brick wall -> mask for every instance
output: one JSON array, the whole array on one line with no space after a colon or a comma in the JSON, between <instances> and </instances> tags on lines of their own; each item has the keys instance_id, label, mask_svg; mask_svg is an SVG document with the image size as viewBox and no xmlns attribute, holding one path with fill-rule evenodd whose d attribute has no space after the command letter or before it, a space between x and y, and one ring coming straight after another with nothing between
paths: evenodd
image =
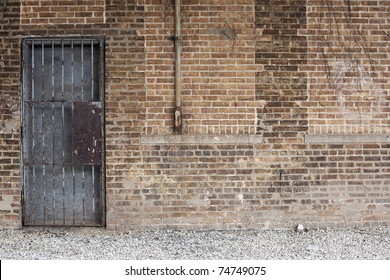
<instances>
[{"instance_id":1,"label":"brick wall","mask_svg":"<svg viewBox=\"0 0 390 280\"><path fill-rule=\"evenodd\" d=\"M83 1L65 0L56 1L50 0L29 0L27 1L21 1L21 19L20 23L23 25L37 25L41 24L44 25L67 24L90 24L103 23L105 20L105 0L81 0Z\"/></svg>"},{"instance_id":2,"label":"brick wall","mask_svg":"<svg viewBox=\"0 0 390 280\"><path fill-rule=\"evenodd\" d=\"M119 230L172 228L187 229L290 228L301 222L311 228L325 227L388 226L390 219L390 181L388 129L388 106L389 84L387 80L389 44L389 4L385 1L310 0L206 0L182 1L182 94L184 127L182 136L173 134L174 91L174 1L168 0L7 1L0 18L0 120L0 206L1 226L20 226L21 207L20 198L21 184L19 168L20 122L20 38L28 36L54 36L67 35L104 36L106 40L105 64L106 68L106 228Z\"/></svg>"},{"instance_id":3,"label":"brick wall","mask_svg":"<svg viewBox=\"0 0 390 280\"><path fill-rule=\"evenodd\" d=\"M317 134L358 134L372 134L389 133L389 126L388 93L390 88L389 73L389 33L390 29L388 12L390 8L390 3L386 1L309 1L311 8L308 16L310 20L308 27L308 56L310 62L307 69L310 74L310 80L309 84L310 94L309 113L310 133Z\"/></svg>"},{"instance_id":4,"label":"brick wall","mask_svg":"<svg viewBox=\"0 0 390 280\"><path fill-rule=\"evenodd\" d=\"M309 97L305 105L308 110L309 131L305 141L308 145L305 152L309 159L304 165L311 176L310 187L319 192L313 193L321 203L312 206L322 215L331 217L333 225L348 224L352 222L358 225L388 225L389 219L389 164L387 135L388 131L388 104L389 88L388 75L389 41L387 37L389 30L389 3L385 1L316 1L308 0L307 28L308 48L307 57L308 89Z\"/></svg>"},{"instance_id":5,"label":"brick wall","mask_svg":"<svg viewBox=\"0 0 390 280\"><path fill-rule=\"evenodd\" d=\"M243 133L248 134L255 133L256 105L254 94L254 10L253 1L238 1L234 0L224 1L222 5L217 1L189 1L182 1L182 13L181 17L182 33L182 96L184 120L183 129L184 133L195 134L230 134ZM147 98L147 120L146 130L148 134L163 134L172 133L173 120L172 115L174 104L174 39L174 10L173 1L146 1L145 28L146 49L147 53L146 64L148 73L147 82L148 93Z\"/></svg>"},{"instance_id":6,"label":"brick wall","mask_svg":"<svg viewBox=\"0 0 390 280\"><path fill-rule=\"evenodd\" d=\"M20 177L19 166L20 158L19 154L20 132L20 127L19 66L20 52L17 43L9 34L17 31L18 27L20 11L19 1L9 1L0 5L0 90L0 181L0 208L1 226L20 226L20 217L21 213L20 200Z\"/></svg>"}]
</instances>

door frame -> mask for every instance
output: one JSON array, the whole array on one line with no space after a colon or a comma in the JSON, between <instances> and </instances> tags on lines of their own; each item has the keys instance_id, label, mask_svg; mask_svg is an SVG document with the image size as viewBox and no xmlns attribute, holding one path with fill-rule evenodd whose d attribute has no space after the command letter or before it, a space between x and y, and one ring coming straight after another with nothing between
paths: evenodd
<instances>
[{"instance_id":1,"label":"door frame","mask_svg":"<svg viewBox=\"0 0 390 280\"><path fill-rule=\"evenodd\" d=\"M106 227L106 156L105 131L106 124L105 107L105 36L54 36L40 37L30 36L28 37L22 37L20 41L20 106L21 110L20 119L20 149L21 153L20 160L21 197L21 222L23 227L30 226L67 227ZM32 42L37 41L44 41L44 40L60 42L67 41L72 41L93 40L99 42L99 66L100 70L99 77L99 92L101 107L101 156L101 176L100 189L101 193L100 204L101 212L100 223L95 225L54 224L46 225L25 225L26 205L25 193L26 189L25 164L24 160L25 156L25 143L24 122L26 113L25 110L25 89L26 84L25 77L26 65L25 61L26 57L26 49L28 45L28 41Z\"/></svg>"}]
</instances>

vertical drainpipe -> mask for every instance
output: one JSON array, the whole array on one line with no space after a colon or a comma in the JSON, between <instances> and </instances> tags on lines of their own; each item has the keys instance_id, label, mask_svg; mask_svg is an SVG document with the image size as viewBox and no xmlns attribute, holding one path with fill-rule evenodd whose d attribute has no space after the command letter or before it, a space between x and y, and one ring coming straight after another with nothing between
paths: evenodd
<instances>
[{"instance_id":1,"label":"vertical drainpipe","mask_svg":"<svg viewBox=\"0 0 390 280\"><path fill-rule=\"evenodd\" d=\"M180 23L181 17L181 0L175 0L175 104L174 123L174 127L175 133L180 134L182 133L182 108L181 85L181 27Z\"/></svg>"}]
</instances>

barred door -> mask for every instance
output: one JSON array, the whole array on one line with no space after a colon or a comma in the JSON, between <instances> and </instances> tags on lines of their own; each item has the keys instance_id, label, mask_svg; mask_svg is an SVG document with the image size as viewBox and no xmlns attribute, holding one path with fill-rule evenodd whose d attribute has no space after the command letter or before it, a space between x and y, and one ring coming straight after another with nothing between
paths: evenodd
<instances>
[{"instance_id":1,"label":"barred door","mask_svg":"<svg viewBox=\"0 0 390 280\"><path fill-rule=\"evenodd\" d=\"M73 38L32 38L23 40L22 116L23 150L22 158L23 170L23 225L78 226L99 226L104 224L104 202L103 119L104 79L103 75L104 45L102 39Z\"/></svg>"}]
</instances>

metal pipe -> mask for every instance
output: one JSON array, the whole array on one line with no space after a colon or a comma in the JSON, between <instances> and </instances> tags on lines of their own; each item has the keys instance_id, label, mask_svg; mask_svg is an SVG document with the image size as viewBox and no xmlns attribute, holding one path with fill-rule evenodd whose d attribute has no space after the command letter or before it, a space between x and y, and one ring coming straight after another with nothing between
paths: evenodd
<instances>
[{"instance_id":1,"label":"metal pipe","mask_svg":"<svg viewBox=\"0 0 390 280\"><path fill-rule=\"evenodd\" d=\"M181 134L182 132L182 107L181 84L181 22L180 24L181 16L181 0L175 0L175 108L174 125L174 129L176 133Z\"/></svg>"}]
</instances>

